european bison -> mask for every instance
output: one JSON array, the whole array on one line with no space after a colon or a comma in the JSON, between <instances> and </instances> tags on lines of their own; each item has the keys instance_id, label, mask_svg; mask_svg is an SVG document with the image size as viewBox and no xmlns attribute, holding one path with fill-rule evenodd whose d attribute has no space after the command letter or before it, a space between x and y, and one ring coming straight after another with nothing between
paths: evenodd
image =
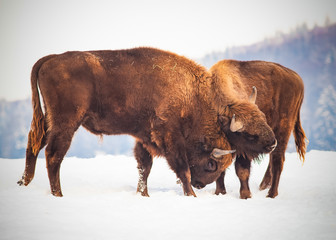
<instances>
[{"instance_id":1,"label":"european bison","mask_svg":"<svg viewBox=\"0 0 336 240\"><path fill-rule=\"evenodd\" d=\"M285 151L292 131L293 132L298 153L303 162L306 150L306 137L300 122L300 110L304 95L304 85L302 80L298 74L291 70L275 63L260 61L250 61L246 62L230 60L223 60L212 66L211 71L215 80L213 86L217 91L217 101L221 102L226 107L222 110L229 119L234 118L238 126L235 132L225 124L223 129L233 148L237 148L237 156L235 164L236 171L241 183L240 196L245 199L251 197L248 182L250 171L250 163L252 159L258 157L255 153L254 146L256 142L260 141L260 138L264 133L260 131L259 124L264 125L265 119L273 131L277 140L277 145L269 146L276 149L270 154L270 162L264 177L260 185L260 189L263 190L270 186L270 189L267 196L273 198L278 195L278 188L280 176L285 159ZM217 189L216 193L225 193L224 178L224 172L221 177L217 180ZM265 114L265 118L256 117L251 108L258 108ZM250 89L258 90L258 96L256 99L256 105L248 102L255 102L255 97L249 98Z\"/></svg>"},{"instance_id":2,"label":"european bison","mask_svg":"<svg viewBox=\"0 0 336 240\"><path fill-rule=\"evenodd\" d=\"M47 167L52 195L62 196L59 176L61 163L70 145L74 133L81 125L94 134L127 134L136 138L136 145L134 149L140 176L137 191L148 197L147 178L151 169L153 156L164 156L182 183L184 194L196 196L190 183L206 185L216 180L232 161L232 155L234 151L221 131L218 122L218 114L209 97L211 89L209 85L211 76L204 68L185 58L172 53L150 48L138 48L129 50L105 51L69 52L58 55L50 55L41 59L34 65L31 75L32 101L34 110L32 123L28 138L25 169L22 179L17 183L27 185L33 180L36 161L39 152L45 145ZM43 99L45 110L45 115L41 109L38 87Z\"/></svg>"}]
</instances>

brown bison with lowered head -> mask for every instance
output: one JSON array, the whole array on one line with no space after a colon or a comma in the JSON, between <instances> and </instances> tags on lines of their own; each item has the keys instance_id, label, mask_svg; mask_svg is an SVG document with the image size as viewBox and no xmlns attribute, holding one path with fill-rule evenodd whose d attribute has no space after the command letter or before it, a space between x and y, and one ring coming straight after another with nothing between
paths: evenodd
<instances>
[{"instance_id":1,"label":"brown bison with lowered head","mask_svg":"<svg viewBox=\"0 0 336 240\"><path fill-rule=\"evenodd\" d=\"M209 85L209 75L204 68L185 58L168 52L150 48L139 48L130 50L110 51L67 52L63 54L46 56L38 61L33 67L31 76L32 98L34 112L26 153L26 166L22 179L17 183L27 185L33 180L37 155L42 148L46 145L46 157L48 173L52 195L62 196L59 176L61 163L70 145L74 133L81 125L94 134L128 134L136 138L136 145L134 151L138 166L140 176L137 190L144 196L148 196L147 179L151 169L153 156L164 156L172 169L181 181L185 195L195 195L191 186L191 182L207 184L215 181L232 161L231 148L228 142L221 133L216 112L208 98L210 89ZM45 115L41 110L38 86L44 103Z\"/></svg>"},{"instance_id":2,"label":"brown bison with lowered head","mask_svg":"<svg viewBox=\"0 0 336 240\"><path fill-rule=\"evenodd\" d=\"M270 160L268 168L260 185L261 190L271 187L267 196L273 198L278 195L278 189L279 181L285 158L285 151L292 131L300 158L304 159L306 148L306 137L300 122L300 109L302 104L304 93L304 85L302 79L293 71L278 64L260 61L255 61L245 62L230 60L224 60L215 64L211 69L211 71L215 80L213 86L217 91L218 99L225 107L223 110L228 118L235 116L236 127L234 132L227 123L223 129L233 148L237 148L237 156L235 164L236 172L240 180L241 184L240 194L241 198L250 198L251 194L249 189L248 182L250 171L250 163L253 158L257 157L254 148L255 143L259 141L264 132L260 131L259 125L266 121L273 131L277 140L277 145L269 146L276 149L270 155ZM216 193L225 193L224 178L224 172L221 177L217 180L217 189ZM266 116L262 118L258 117L249 109L258 107ZM248 97L252 88L255 93L255 97ZM256 97L256 89L258 89L258 97ZM225 94L226 98L222 98ZM251 105L247 107L243 105Z\"/></svg>"}]
</instances>

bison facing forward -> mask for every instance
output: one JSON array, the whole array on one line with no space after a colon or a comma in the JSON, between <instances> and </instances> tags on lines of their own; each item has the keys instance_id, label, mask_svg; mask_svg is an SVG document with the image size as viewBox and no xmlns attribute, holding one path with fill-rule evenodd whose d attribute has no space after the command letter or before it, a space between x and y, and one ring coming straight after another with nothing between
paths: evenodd
<instances>
[{"instance_id":1,"label":"bison facing forward","mask_svg":"<svg viewBox=\"0 0 336 240\"><path fill-rule=\"evenodd\" d=\"M256 142L260 141L260 137L264 134L260 129L260 124L263 125L265 120L272 129L277 140L277 146L274 142L273 148L276 146L275 150L270 154L270 162L264 177L260 185L261 190L271 187L267 196L273 198L278 195L278 187L281 173L285 159L285 151L291 134L293 131L298 154L304 160L306 148L306 137L300 122L300 109L302 104L304 93L304 87L302 79L293 71L278 64L268 62L258 61L243 62L230 60L224 60L215 64L211 69L215 81L213 87L217 92L215 101L219 102L224 106L223 111L229 120L233 115L237 126L233 130L224 120L223 129L229 140L233 148L237 148L237 156L235 164L236 172L240 180L241 184L240 194L242 198L249 198L251 195L248 184L250 172L250 162L253 158L257 157L254 146ZM217 189L216 193L225 193L224 178L224 172L221 177L217 182ZM257 107L266 115L263 119L254 114ZM258 90L258 96L249 97L250 89ZM254 103L256 99L256 106Z\"/></svg>"},{"instance_id":2,"label":"bison facing forward","mask_svg":"<svg viewBox=\"0 0 336 240\"><path fill-rule=\"evenodd\" d=\"M185 58L168 52L150 48L138 48L128 50L110 51L67 52L63 54L46 56L38 61L33 67L31 76L32 98L34 112L26 153L26 165L23 177L18 183L28 185L34 177L35 166L38 153L45 145L48 175L52 194L56 196L62 196L59 176L61 163L71 143L74 133L81 125L94 134L128 134L136 138L136 145L134 149L140 175L138 186L138 190L143 196L148 196L147 179L151 169L153 156L164 156L172 169L181 181L185 195L195 195L190 183L206 185L216 180L232 161L231 148L226 138L221 132L218 122L218 114L209 99L211 89L209 85L211 76L204 68ZM45 115L41 110L38 86L44 103Z\"/></svg>"}]
</instances>

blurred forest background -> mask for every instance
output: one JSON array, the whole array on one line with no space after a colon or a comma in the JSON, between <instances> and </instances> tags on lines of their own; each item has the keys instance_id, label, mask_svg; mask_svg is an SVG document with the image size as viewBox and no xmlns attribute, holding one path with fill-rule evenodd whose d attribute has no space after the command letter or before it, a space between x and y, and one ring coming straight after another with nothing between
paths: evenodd
<instances>
[{"instance_id":1,"label":"blurred forest background","mask_svg":"<svg viewBox=\"0 0 336 240\"><path fill-rule=\"evenodd\" d=\"M305 82L305 97L301 113L301 119L303 127L309 139L308 150L314 149L319 150L329 150L336 151L336 25L326 21L325 26L316 26L312 29L308 29L307 25L303 24L287 34L278 33L273 37L249 46L227 48L224 52L213 52L196 61L209 68L218 61L224 59L251 60L262 60L276 62L297 72ZM24 158L28 132L32 116L31 99L12 102L0 99L0 158ZM66 156L92 157L100 153L117 154L132 154L134 142L133 137L125 136L104 136L102 140L98 137L91 134L80 127ZM296 150L292 138L287 150L291 152Z\"/></svg>"}]
</instances>

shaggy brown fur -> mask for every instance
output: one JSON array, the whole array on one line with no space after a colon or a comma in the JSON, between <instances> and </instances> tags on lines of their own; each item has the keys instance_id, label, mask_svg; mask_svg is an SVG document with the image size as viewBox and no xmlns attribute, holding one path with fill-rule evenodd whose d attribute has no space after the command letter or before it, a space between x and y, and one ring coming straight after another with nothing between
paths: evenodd
<instances>
[{"instance_id":1,"label":"shaggy brown fur","mask_svg":"<svg viewBox=\"0 0 336 240\"><path fill-rule=\"evenodd\" d=\"M144 196L148 196L147 183L147 178L151 168L153 156L164 156L172 169L181 181L185 195L195 195L190 183L197 187L210 183L217 179L224 170L232 161L231 154L215 159L210 157L214 148L225 149L231 149L230 145L221 132L217 119L218 114L214 108L209 98L209 74L204 68L185 58L172 53L150 48L139 48L130 50L108 51L68 52L58 55L52 55L42 58L34 65L31 76L32 96L34 112L27 149L25 171L22 179L19 184L28 185L33 179L37 154L46 145L46 156L48 173L52 194L56 196L62 196L59 175L61 163L71 143L72 137L80 125L97 135L128 134L136 138L136 145L134 151L138 166L140 176L137 190ZM39 86L45 108L45 116L42 112L38 91Z\"/></svg>"},{"instance_id":2,"label":"shaggy brown fur","mask_svg":"<svg viewBox=\"0 0 336 240\"><path fill-rule=\"evenodd\" d=\"M211 71L217 80L214 85L214 89L218 89L217 96L217 101L221 102L223 107L229 105L234 107L227 107L229 116L234 113L243 119L244 125L244 129L240 132L233 133L226 129L226 133L229 140L232 145L240 154L236 161L236 171L241 183L241 198L247 198L251 196L248 185L248 180L250 169L250 162L255 156L254 146L262 137L265 132L260 127L266 121L273 131L277 140L277 146L274 151L270 154L270 162L263 180L260 185L261 190L271 186L267 196L273 198L278 195L278 186L281 173L285 159L285 152L291 132L293 132L298 153L303 161L306 149L306 137L300 122L300 109L302 104L304 93L304 85L302 79L293 71L278 64L260 61L243 62L230 60L223 60L214 65L211 69ZM252 111L248 108L235 107L239 102L249 106L248 98L253 86L257 87L258 93L256 100L255 110ZM218 181L218 193L223 192L224 180L223 175ZM262 119L256 110L257 106L264 113L266 118ZM245 168L247 171L240 170Z\"/></svg>"}]
</instances>

